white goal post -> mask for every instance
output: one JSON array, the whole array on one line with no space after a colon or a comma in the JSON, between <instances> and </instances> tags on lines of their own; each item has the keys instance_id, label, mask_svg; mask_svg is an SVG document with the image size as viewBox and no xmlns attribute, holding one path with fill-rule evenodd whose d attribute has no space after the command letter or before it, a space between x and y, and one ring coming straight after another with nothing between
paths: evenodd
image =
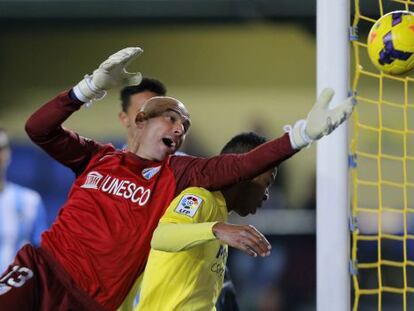
<instances>
[{"instance_id":1,"label":"white goal post","mask_svg":"<svg viewBox=\"0 0 414 311\"><path fill-rule=\"evenodd\" d=\"M347 125L344 124L328 137L322 139L317 145L317 276L317 311L350 311L350 301L349 246L349 235L348 220L349 216L348 179L348 158ZM334 87L335 95L330 107L340 104L347 96L350 88L349 77L349 56L350 46L349 37L350 15L350 5L349 0L317 0L317 95L321 92L324 87Z\"/></svg>"}]
</instances>

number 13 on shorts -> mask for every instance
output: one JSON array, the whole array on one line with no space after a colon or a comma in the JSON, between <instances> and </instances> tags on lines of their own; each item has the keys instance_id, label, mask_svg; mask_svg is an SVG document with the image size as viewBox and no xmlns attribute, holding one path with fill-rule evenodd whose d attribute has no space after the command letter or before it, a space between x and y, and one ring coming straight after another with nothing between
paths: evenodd
<instances>
[{"instance_id":1,"label":"number 13 on shorts","mask_svg":"<svg viewBox=\"0 0 414 311\"><path fill-rule=\"evenodd\" d=\"M1 279L0 280L0 295L2 295L6 293L13 288L17 288L23 286L26 282L28 280L33 277L33 272L29 269L25 267L21 267L17 265L16 265L12 267L11 271L7 274Z\"/></svg>"}]
</instances>

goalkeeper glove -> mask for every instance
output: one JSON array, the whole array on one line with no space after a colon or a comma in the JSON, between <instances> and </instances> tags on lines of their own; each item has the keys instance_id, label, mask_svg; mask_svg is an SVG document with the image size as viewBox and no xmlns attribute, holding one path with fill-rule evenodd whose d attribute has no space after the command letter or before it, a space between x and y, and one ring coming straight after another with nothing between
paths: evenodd
<instances>
[{"instance_id":1,"label":"goalkeeper glove","mask_svg":"<svg viewBox=\"0 0 414 311\"><path fill-rule=\"evenodd\" d=\"M327 108L334 94L333 89L329 88L324 89L309 113L306 120L298 120L293 127L289 126L285 126L285 131L289 133L290 141L293 148L297 150L307 146L314 141L319 139L324 136L328 135L352 115L353 108L356 103L355 98L351 97L347 98L343 103L332 109Z\"/></svg>"},{"instance_id":2,"label":"goalkeeper glove","mask_svg":"<svg viewBox=\"0 0 414 311\"><path fill-rule=\"evenodd\" d=\"M125 68L139 55L144 51L138 47L129 47L121 50L112 55L99 66L98 69L94 70L92 75L87 75L72 89L75 95L81 102L89 103L93 100L101 100L106 94L106 90L116 87L123 87L129 85L139 84L142 79L141 73L128 73Z\"/></svg>"}]
</instances>

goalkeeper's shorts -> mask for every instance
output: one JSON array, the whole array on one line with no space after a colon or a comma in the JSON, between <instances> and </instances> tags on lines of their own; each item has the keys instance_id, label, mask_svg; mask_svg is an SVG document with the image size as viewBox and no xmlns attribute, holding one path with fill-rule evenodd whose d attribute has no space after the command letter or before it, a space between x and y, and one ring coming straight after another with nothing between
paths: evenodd
<instances>
[{"instance_id":1,"label":"goalkeeper's shorts","mask_svg":"<svg viewBox=\"0 0 414 311\"><path fill-rule=\"evenodd\" d=\"M90 311L103 311L104 309L84 292L76 286L71 278L47 252L41 248L35 248L28 244L19 250L13 262L0 277L0 310L15 311L31 311L35 310L44 311L61 311L65 310Z\"/></svg>"}]
</instances>

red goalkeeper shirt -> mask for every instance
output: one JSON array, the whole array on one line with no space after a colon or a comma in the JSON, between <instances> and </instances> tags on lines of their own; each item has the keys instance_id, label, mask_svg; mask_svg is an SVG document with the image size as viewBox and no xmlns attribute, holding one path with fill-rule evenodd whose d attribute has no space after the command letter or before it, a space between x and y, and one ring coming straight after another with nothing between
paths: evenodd
<instances>
[{"instance_id":1,"label":"red goalkeeper shirt","mask_svg":"<svg viewBox=\"0 0 414 311\"><path fill-rule=\"evenodd\" d=\"M83 104L73 100L64 92L43 106L33 114L26 124L26 130L32 140L54 158L74 171L77 177L71 189L67 200L51 228L42 235L41 247L49 252L69 274L78 286L107 310L114 310L121 304L138 276L143 272L149 251L152 234L165 210L176 194L190 186L199 186L213 191L242 180L252 178L278 164L295 153L292 148L287 134L265 144L246 154L223 155L207 159L185 156L170 156L160 163L143 159L130 152L116 150L112 145L102 144L82 137L70 130L63 128L61 124Z\"/></svg>"}]
</instances>

